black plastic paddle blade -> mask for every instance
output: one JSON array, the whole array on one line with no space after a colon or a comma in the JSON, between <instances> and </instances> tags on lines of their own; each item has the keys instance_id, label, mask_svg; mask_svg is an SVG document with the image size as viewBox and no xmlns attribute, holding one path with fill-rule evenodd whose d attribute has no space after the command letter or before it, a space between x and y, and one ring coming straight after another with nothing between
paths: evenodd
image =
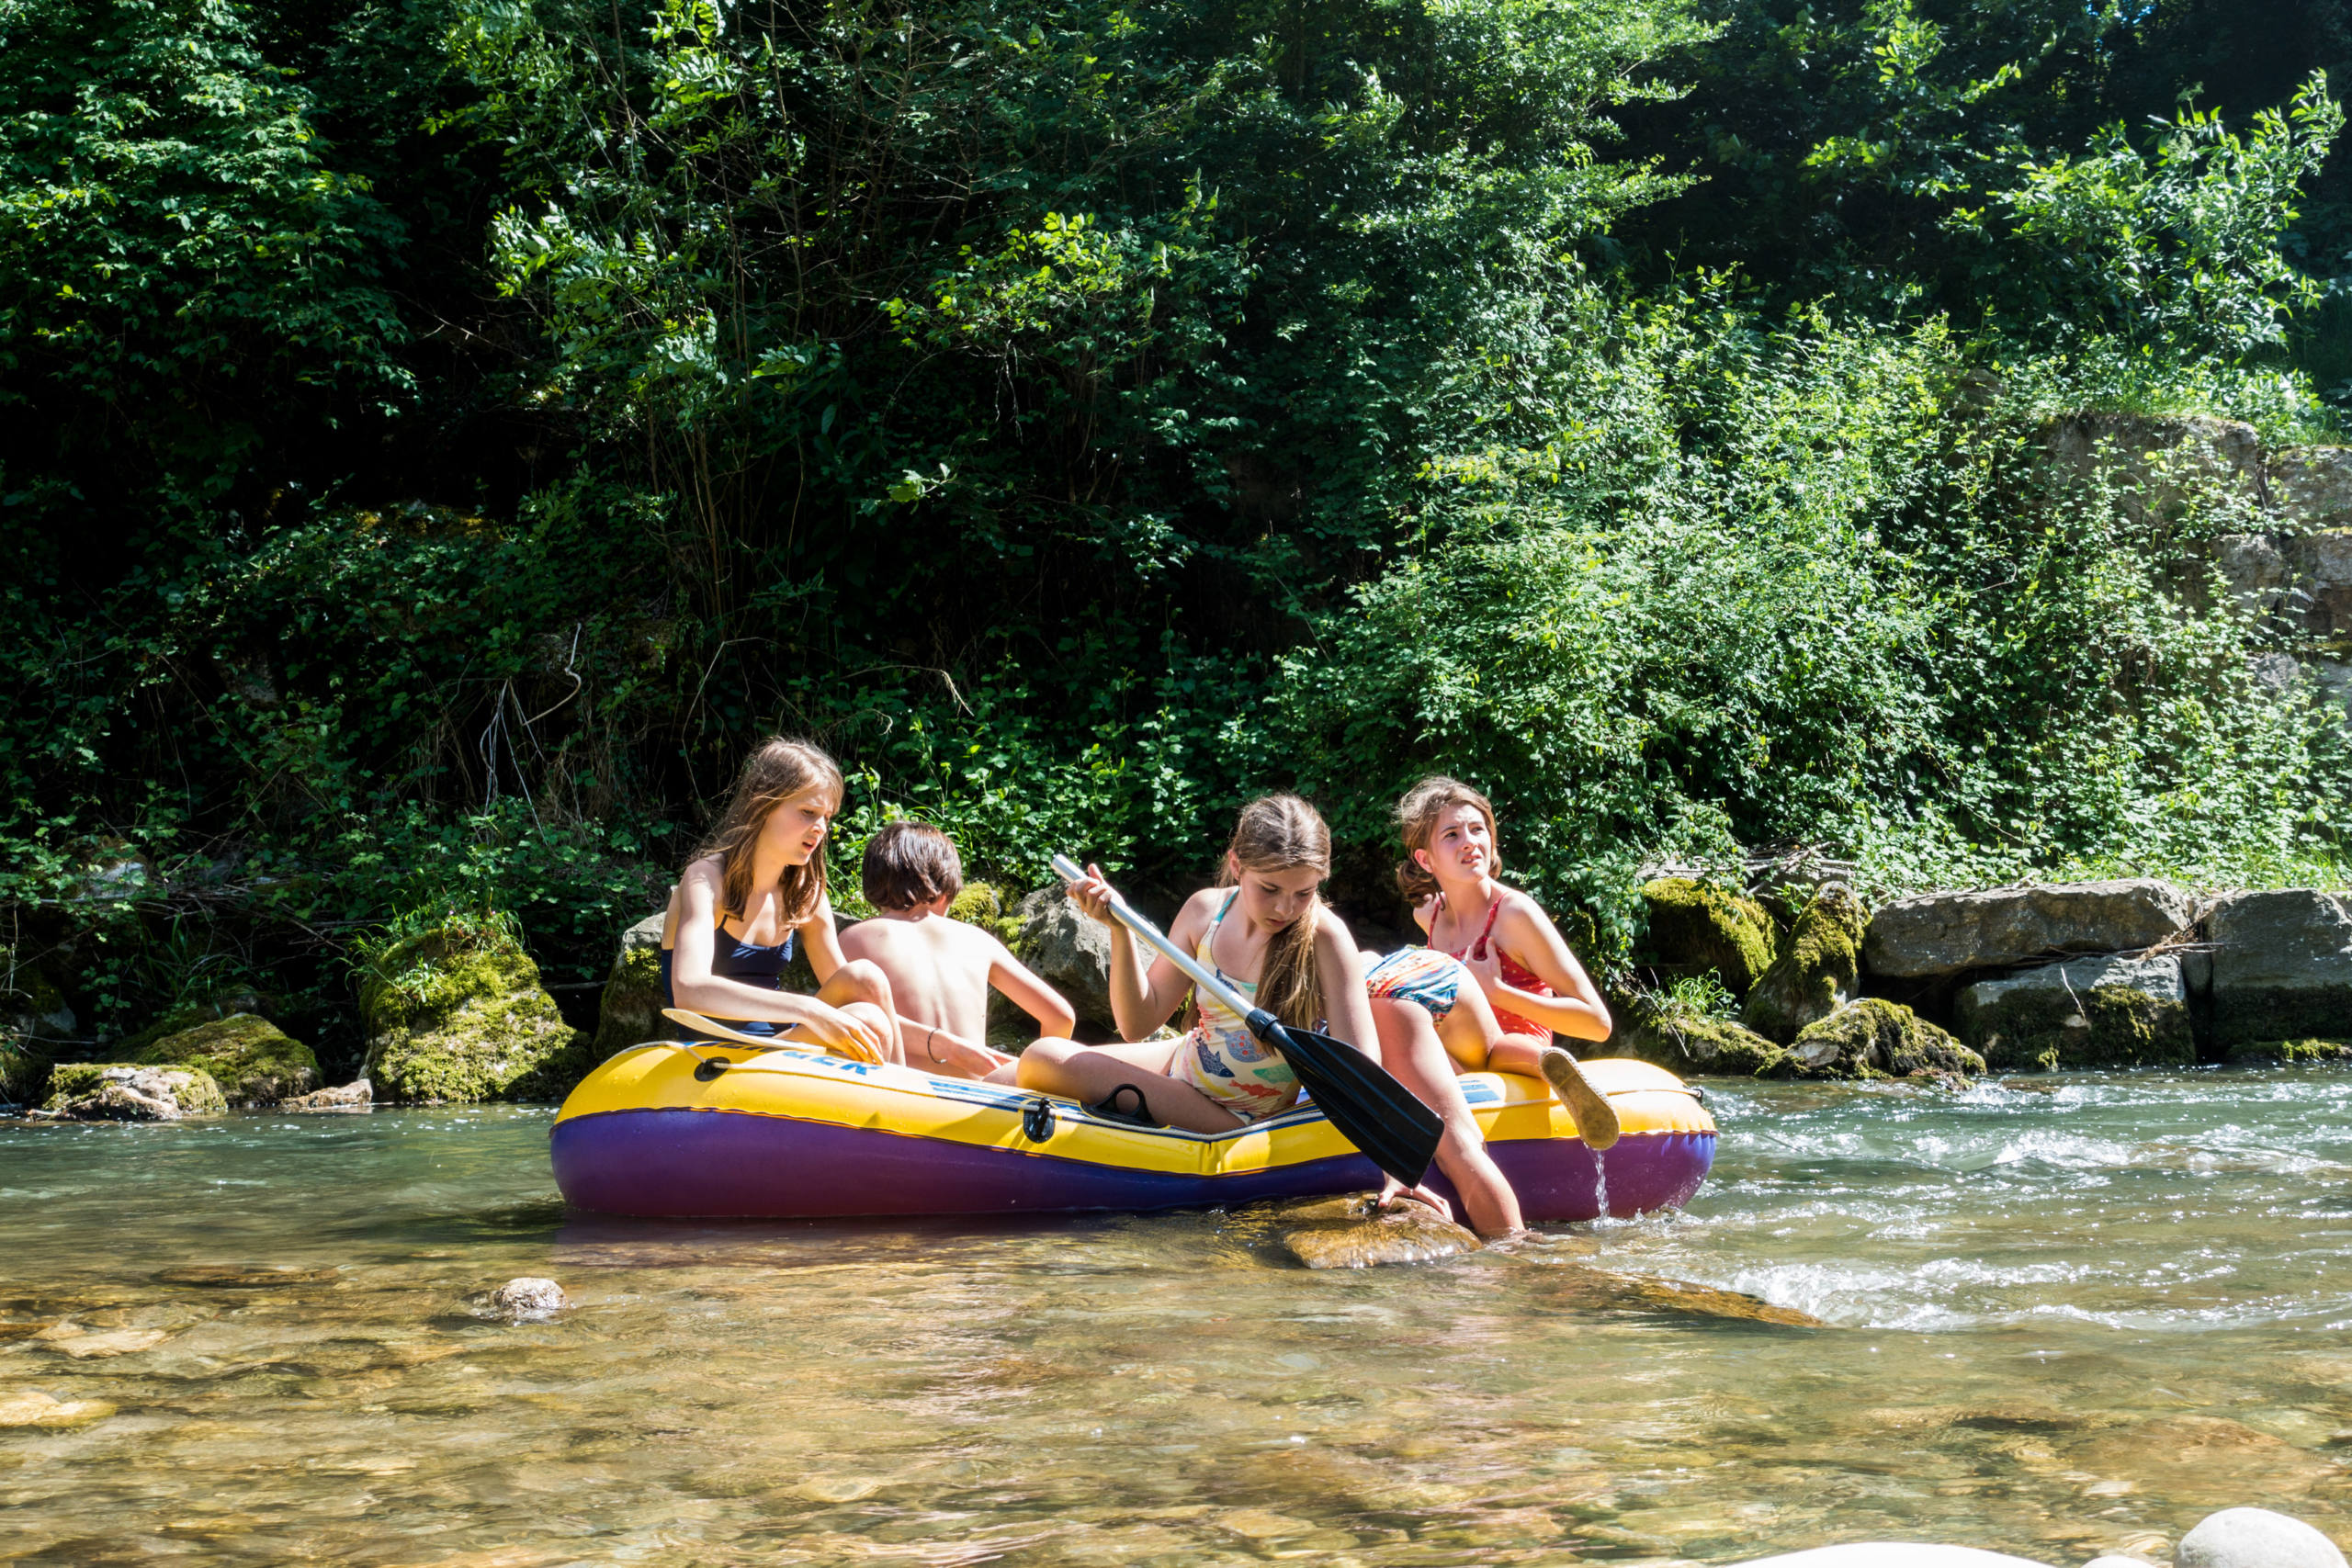
<instances>
[{"instance_id":1,"label":"black plastic paddle blade","mask_svg":"<svg viewBox=\"0 0 2352 1568\"><path fill-rule=\"evenodd\" d=\"M1329 1036L1287 1026L1262 1010L1255 1010L1247 1020L1255 1035L1282 1055L1336 1130L1385 1172L1409 1187L1421 1184L1444 1131L1441 1118L1386 1071L1357 1049Z\"/></svg>"}]
</instances>

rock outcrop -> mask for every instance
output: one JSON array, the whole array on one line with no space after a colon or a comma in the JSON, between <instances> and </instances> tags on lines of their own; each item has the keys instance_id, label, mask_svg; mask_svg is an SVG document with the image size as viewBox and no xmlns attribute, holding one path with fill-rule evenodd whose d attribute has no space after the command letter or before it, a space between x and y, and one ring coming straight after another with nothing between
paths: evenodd
<instances>
[{"instance_id":1,"label":"rock outcrop","mask_svg":"<svg viewBox=\"0 0 2352 1568\"><path fill-rule=\"evenodd\" d=\"M133 1055L141 1065L190 1066L202 1069L211 1077L231 1104L266 1106L318 1088L321 1078L314 1053L266 1020L252 1013L239 1013L162 1038Z\"/></svg>"},{"instance_id":2,"label":"rock outcrop","mask_svg":"<svg viewBox=\"0 0 2352 1568\"><path fill-rule=\"evenodd\" d=\"M164 1122L225 1113L227 1104L218 1083L201 1068L127 1064L63 1064L51 1069L50 1099L37 1114L60 1120Z\"/></svg>"},{"instance_id":3,"label":"rock outcrop","mask_svg":"<svg viewBox=\"0 0 2352 1568\"><path fill-rule=\"evenodd\" d=\"M2116 952L2148 948L2192 925L2198 911L2187 892L2150 878L1924 894L1894 901L1875 912L1865 933L1863 967L1872 976L1911 979L1942 978L1973 969L2007 966L2046 954Z\"/></svg>"},{"instance_id":4,"label":"rock outcrop","mask_svg":"<svg viewBox=\"0 0 2352 1568\"><path fill-rule=\"evenodd\" d=\"M1993 1069L2073 1068L2195 1065L2188 992L2179 957L2160 952L2140 955L2091 957L2066 961L1969 985L1960 992L1955 1005L1960 1035Z\"/></svg>"},{"instance_id":5,"label":"rock outcrop","mask_svg":"<svg viewBox=\"0 0 2352 1568\"><path fill-rule=\"evenodd\" d=\"M1747 1028L1780 1044L1789 1044L1802 1029L1826 1017L1854 998L1859 983L1860 948L1868 918L1859 897L1842 884L1829 884L1797 912L1773 962L1747 995L1741 1020Z\"/></svg>"},{"instance_id":6,"label":"rock outcrop","mask_svg":"<svg viewBox=\"0 0 2352 1568\"><path fill-rule=\"evenodd\" d=\"M2226 508L2253 517L2268 501L2267 463L2260 436L2250 423L2201 416L2151 416L2127 413L2083 412L2054 420L2045 430L2045 448L2054 464L2084 483L2099 482L2111 486L2123 513L2136 521L2177 522L2195 505Z\"/></svg>"},{"instance_id":7,"label":"rock outcrop","mask_svg":"<svg viewBox=\"0 0 2352 1568\"><path fill-rule=\"evenodd\" d=\"M680 1032L663 1015L658 956L667 911L659 911L635 923L623 933L606 982L600 994L598 1024L591 1052L597 1062L630 1046L669 1037Z\"/></svg>"},{"instance_id":8,"label":"rock outcrop","mask_svg":"<svg viewBox=\"0 0 2352 1568\"><path fill-rule=\"evenodd\" d=\"M359 990L362 1020L368 1041L366 1073L379 1097L398 1103L560 1099L594 1063L590 1044L564 1022L534 963L508 931L483 923L453 920L403 939L374 959Z\"/></svg>"},{"instance_id":9,"label":"rock outcrop","mask_svg":"<svg viewBox=\"0 0 2352 1568\"><path fill-rule=\"evenodd\" d=\"M2230 1054L2247 1046L2302 1040L2352 1042L2352 896L2296 889L2225 894L2206 912L2206 932L2213 950L2211 955L2212 1033L2217 1046Z\"/></svg>"},{"instance_id":10,"label":"rock outcrop","mask_svg":"<svg viewBox=\"0 0 2352 1568\"><path fill-rule=\"evenodd\" d=\"M1745 998L1773 963L1775 931L1770 917L1759 904L1690 877L1672 876L1655 879L1640 888L1647 911L1647 930L1644 946L1659 970L1687 975L1713 970L1735 998Z\"/></svg>"},{"instance_id":11,"label":"rock outcrop","mask_svg":"<svg viewBox=\"0 0 2352 1568\"><path fill-rule=\"evenodd\" d=\"M1109 989L1111 940L1108 929L1080 914L1058 885L1031 892L1018 905L1019 932L1012 948L1029 967L1068 999L1081 1021L1115 1032Z\"/></svg>"},{"instance_id":12,"label":"rock outcrop","mask_svg":"<svg viewBox=\"0 0 2352 1568\"><path fill-rule=\"evenodd\" d=\"M1770 1040L1734 1021L1694 1015L1650 1004L1611 998L1611 1010L1618 1021L1618 1030L1606 1045L1593 1051L1650 1062L1679 1074L1759 1077L1789 1076L1792 1068L1786 1051Z\"/></svg>"},{"instance_id":13,"label":"rock outcrop","mask_svg":"<svg viewBox=\"0 0 2352 1568\"><path fill-rule=\"evenodd\" d=\"M1986 1070L1984 1059L1939 1026L1918 1018L1911 1009L1877 998L1864 998L1799 1032L1786 1054L1804 1077L1853 1078L1928 1077L1961 1080Z\"/></svg>"}]
</instances>

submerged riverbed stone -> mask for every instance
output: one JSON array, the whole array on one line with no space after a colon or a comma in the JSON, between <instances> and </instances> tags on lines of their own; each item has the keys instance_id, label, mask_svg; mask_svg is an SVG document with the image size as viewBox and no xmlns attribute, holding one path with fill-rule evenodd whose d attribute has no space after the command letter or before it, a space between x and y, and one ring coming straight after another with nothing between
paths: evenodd
<instances>
[{"instance_id":1,"label":"submerged riverbed stone","mask_svg":"<svg viewBox=\"0 0 2352 1568\"><path fill-rule=\"evenodd\" d=\"M1080 1020L1102 1029L1116 1030L1110 997L1111 937L1107 928L1081 915L1058 885L1033 891L1019 904L1019 939L1011 945L1025 964L1070 1003Z\"/></svg>"},{"instance_id":2,"label":"submerged riverbed stone","mask_svg":"<svg viewBox=\"0 0 2352 1568\"><path fill-rule=\"evenodd\" d=\"M648 916L624 931L606 981L600 994L598 1026L594 1038L593 1055L598 1062L633 1045L671 1037L680 1032L664 1015L659 968L660 947L667 910Z\"/></svg>"},{"instance_id":3,"label":"submerged riverbed stone","mask_svg":"<svg viewBox=\"0 0 2352 1568\"><path fill-rule=\"evenodd\" d=\"M62 1120L163 1122L224 1113L228 1106L217 1082L202 1068L128 1064L62 1064L51 1070L50 1097L39 1114Z\"/></svg>"},{"instance_id":4,"label":"submerged riverbed stone","mask_svg":"<svg viewBox=\"0 0 2352 1568\"><path fill-rule=\"evenodd\" d=\"M2233 893L2220 897L2207 913L2206 929L2211 944L2212 1028L2215 1043L2226 1052L2252 1043L2306 1039L2352 1041L2352 897L2304 889Z\"/></svg>"},{"instance_id":5,"label":"submerged riverbed stone","mask_svg":"<svg viewBox=\"0 0 2352 1568\"><path fill-rule=\"evenodd\" d=\"M2194 1064L2195 1053L2181 961L2170 953L2096 957L2066 961L1969 985L1960 992L1955 1005L1960 1036L1995 1069L2048 1069Z\"/></svg>"},{"instance_id":6,"label":"submerged riverbed stone","mask_svg":"<svg viewBox=\"0 0 2352 1568\"><path fill-rule=\"evenodd\" d=\"M453 921L403 939L375 959L360 987L361 1014L369 1043L365 1073L379 1097L398 1104L560 1099L594 1064L588 1040L565 1024L535 964L510 932L494 927Z\"/></svg>"},{"instance_id":7,"label":"submerged riverbed stone","mask_svg":"<svg viewBox=\"0 0 2352 1568\"><path fill-rule=\"evenodd\" d=\"M1962 1081L1985 1070L1984 1059L1942 1029L1920 1018L1910 1009L1882 998L1865 997L1800 1032L1788 1052L1801 1075L1809 1077L1927 1077Z\"/></svg>"},{"instance_id":8,"label":"submerged riverbed stone","mask_svg":"<svg viewBox=\"0 0 2352 1568\"><path fill-rule=\"evenodd\" d=\"M1933 893L1893 901L1874 913L1864 937L1862 964L1870 974L1894 978L1933 979L1972 969L2007 966L2048 953L2119 952L2151 947L2192 925L2198 913L2189 895L2169 884L2151 879L2124 880Z\"/></svg>"},{"instance_id":9,"label":"submerged riverbed stone","mask_svg":"<svg viewBox=\"0 0 2352 1568\"><path fill-rule=\"evenodd\" d=\"M1759 904L1690 877L1656 878L1640 888L1648 914L1645 946L1660 968L1691 974L1713 970L1736 998L1746 997L1772 964L1776 932L1770 917Z\"/></svg>"},{"instance_id":10,"label":"submerged riverbed stone","mask_svg":"<svg viewBox=\"0 0 2352 1568\"><path fill-rule=\"evenodd\" d=\"M1349 1269L1436 1261L1479 1250L1483 1245L1471 1230L1441 1217L1423 1203L1406 1201L1384 1212L1377 1207L1375 1194L1364 1193L1339 1199L1319 1201L1285 1212L1283 1244L1292 1256L1311 1269Z\"/></svg>"},{"instance_id":11,"label":"submerged riverbed stone","mask_svg":"<svg viewBox=\"0 0 2352 1568\"><path fill-rule=\"evenodd\" d=\"M559 1282L541 1277L518 1277L500 1286L490 1297L492 1309L514 1322L537 1321L550 1317L570 1304Z\"/></svg>"},{"instance_id":12,"label":"submerged riverbed stone","mask_svg":"<svg viewBox=\"0 0 2352 1568\"><path fill-rule=\"evenodd\" d=\"M1747 996L1741 1018L1746 1027L1781 1045L1789 1044L1802 1029L1828 1016L1853 998L1859 983L1860 949L1867 916L1859 897L1841 884L1829 884L1794 919L1771 964Z\"/></svg>"},{"instance_id":13,"label":"submerged riverbed stone","mask_svg":"<svg viewBox=\"0 0 2352 1568\"><path fill-rule=\"evenodd\" d=\"M2346 1558L2329 1538L2311 1525L2288 1516L2258 1507L2233 1507L2209 1516L2182 1538L2175 1556L2176 1568L2346 1568Z\"/></svg>"},{"instance_id":14,"label":"submerged riverbed stone","mask_svg":"<svg viewBox=\"0 0 2352 1568\"><path fill-rule=\"evenodd\" d=\"M135 1055L133 1060L145 1065L197 1066L209 1074L232 1104L269 1105L318 1088L321 1074L311 1050L259 1016L242 1012L162 1038Z\"/></svg>"}]
</instances>

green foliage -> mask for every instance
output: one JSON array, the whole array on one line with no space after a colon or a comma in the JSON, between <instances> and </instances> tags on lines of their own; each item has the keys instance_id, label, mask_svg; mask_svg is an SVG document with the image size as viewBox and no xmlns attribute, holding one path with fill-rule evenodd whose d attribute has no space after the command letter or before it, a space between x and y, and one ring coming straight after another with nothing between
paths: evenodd
<instances>
[{"instance_id":1,"label":"green foliage","mask_svg":"<svg viewBox=\"0 0 2352 1568\"><path fill-rule=\"evenodd\" d=\"M435 0L403 7L23 0L0 14L0 894L96 1041L251 992L340 1068L360 1054L348 983L406 938L466 931L576 987L606 974L613 933L655 906L757 737L810 734L849 764L836 869L891 815L920 813L956 834L972 874L1035 886L1053 851L1084 852L1155 894L1206 874L1235 805L1264 787L1307 787L1340 830L1342 897L1389 923L1387 804L1426 768L1467 774L1497 795L1513 872L1555 908L1589 912L1607 964L1634 952L1638 868L1800 840L1845 848L1873 888L2115 867L2252 881L2341 876L2351 795L2340 731L2248 674L2248 656L2308 649L2228 609L2199 551L2249 519L2210 496L2157 515L2120 487L2046 462L2048 422L2088 409L2247 417L2274 441L2334 428L2290 351L2324 364L2327 152L2339 126L2304 0L2284 52L2194 0L2125 11L2043 0L1464 0L1442 6L961 0L927 9ZM456 947L365 983L419 1006L481 953Z\"/></svg>"}]
</instances>

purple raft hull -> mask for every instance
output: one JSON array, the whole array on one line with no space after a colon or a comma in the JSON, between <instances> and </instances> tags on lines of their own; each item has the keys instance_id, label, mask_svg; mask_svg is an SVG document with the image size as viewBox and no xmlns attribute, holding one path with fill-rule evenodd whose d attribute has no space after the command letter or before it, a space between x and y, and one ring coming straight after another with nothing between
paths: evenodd
<instances>
[{"instance_id":1,"label":"purple raft hull","mask_svg":"<svg viewBox=\"0 0 2352 1568\"><path fill-rule=\"evenodd\" d=\"M1360 1154L1216 1177L1182 1175L776 1116L692 1110L641 1110L605 1112L562 1121L551 1133L551 1160L562 1197L577 1209L646 1217L812 1218L1154 1210L1235 1205L1261 1200L1339 1193L1377 1188L1381 1174ZM1616 1217L1679 1207L1696 1192L1711 1168L1715 1140L1712 1132L1629 1134L1605 1156L1609 1210ZM1500 1141L1488 1145L1532 1221L1587 1221L1600 1215L1597 1157L1578 1141ZM1432 1168L1429 1183L1452 1200L1451 1186Z\"/></svg>"}]
</instances>

